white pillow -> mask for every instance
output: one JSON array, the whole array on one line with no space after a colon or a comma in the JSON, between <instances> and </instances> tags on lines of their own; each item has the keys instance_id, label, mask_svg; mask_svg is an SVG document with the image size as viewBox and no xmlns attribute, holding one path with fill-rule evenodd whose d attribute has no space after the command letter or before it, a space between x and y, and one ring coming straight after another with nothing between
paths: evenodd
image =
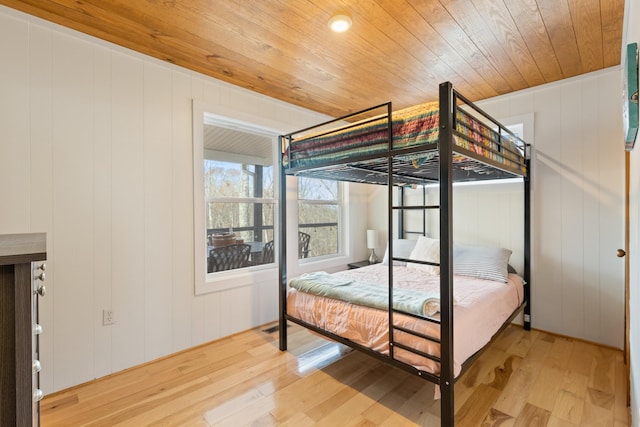
<instances>
[{"instance_id":1,"label":"white pillow","mask_svg":"<svg viewBox=\"0 0 640 427\"><path fill-rule=\"evenodd\" d=\"M454 274L474 277L507 283L508 279L508 264L512 251L504 248L490 247L458 246L454 246L453 263L453 270Z\"/></svg>"},{"instance_id":2,"label":"white pillow","mask_svg":"<svg viewBox=\"0 0 640 427\"><path fill-rule=\"evenodd\" d=\"M428 238L424 236L420 236L417 241L415 246L409 257L410 259L415 260L431 262L440 264L440 244L439 239ZM409 268L423 272L429 275L439 275L439 266L435 266L431 265L414 263L407 263L407 268Z\"/></svg>"},{"instance_id":3,"label":"white pillow","mask_svg":"<svg viewBox=\"0 0 640 427\"><path fill-rule=\"evenodd\" d=\"M393 250L395 258L410 258L410 255L416 244L417 240L413 239L394 239L392 243L393 243ZM387 246L382 262L383 265L389 265L389 259L388 246ZM394 265L405 266L407 262L399 261L394 261Z\"/></svg>"}]
</instances>

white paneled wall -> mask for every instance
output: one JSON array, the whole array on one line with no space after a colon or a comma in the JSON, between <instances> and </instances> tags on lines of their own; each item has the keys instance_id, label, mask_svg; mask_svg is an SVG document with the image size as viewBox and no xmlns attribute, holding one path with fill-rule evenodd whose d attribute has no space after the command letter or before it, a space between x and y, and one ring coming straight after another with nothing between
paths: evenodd
<instances>
[{"instance_id":1,"label":"white paneled wall","mask_svg":"<svg viewBox=\"0 0 640 427\"><path fill-rule=\"evenodd\" d=\"M510 263L518 272L523 272L524 262L524 184L521 182L511 183L454 186L453 200L454 242L461 245L492 246L508 248L512 250ZM429 229L438 230L438 214L435 210L430 217ZM431 201L435 204L439 203L437 191L432 190Z\"/></svg>"},{"instance_id":2,"label":"white paneled wall","mask_svg":"<svg viewBox=\"0 0 640 427\"><path fill-rule=\"evenodd\" d=\"M523 271L524 261L524 204L524 184L520 181L485 184L472 184L454 185L453 207L454 237L454 243L464 245L479 245L504 247L512 250L511 265L519 271ZM407 211L405 215L405 230L419 233L423 229L422 222L422 213L417 211ZM425 228L428 236L436 238L439 236L439 210L430 210L426 216L426 224ZM410 205L422 205L422 189L405 189L405 204ZM427 187L426 204L436 206L439 202L439 193L436 186Z\"/></svg>"},{"instance_id":3,"label":"white paneled wall","mask_svg":"<svg viewBox=\"0 0 640 427\"><path fill-rule=\"evenodd\" d=\"M245 121L258 116L278 125L283 133L327 119L322 116L144 56L19 13L0 6L0 128L0 233L47 231L48 243L47 295L41 306L41 323L45 326L41 341L43 390L48 393L97 378L138 364L277 319L277 281L257 281L246 286L195 297L194 292L194 240L192 126L192 99L241 115ZM102 309L113 308L117 322L111 326L102 326ZM367 206L361 202L351 207L354 219L362 217Z\"/></svg>"},{"instance_id":4,"label":"white paneled wall","mask_svg":"<svg viewBox=\"0 0 640 427\"><path fill-rule=\"evenodd\" d=\"M0 89L0 137L3 142L3 151L0 157L0 180L3 184L3 192L10 192L12 208L0 210L0 222L13 229L24 229L29 227L31 199L29 190L30 186L30 166L13 159L27 159L31 156L30 133L30 96L29 87L22 84L3 84ZM20 21L13 19L3 21L0 27L0 50L4 56L0 66L0 81L11 81L20 82L24 80L24 73L28 68L30 58L29 51L29 31ZM21 141L21 144L6 144L5 141ZM49 111L45 119L50 118L52 111L49 103Z\"/></svg>"},{"instance_id":5,"label":"white paneled wall","mask_svg":"<svg viewBox=\"0 0 640 427\"><path fill-rule=\"evenodd\" d=\"M616 256L616 249L623 246L623 216L624 164L622 125L620 70L615 68L560 82L514 93L479 103L488 113L499 119L506 120L516 116L534 115L534 146L532 197L532 326L536 328L621 348L623 344L624 323L624 262ZM454 241L461 243L504 246L513 250L512 264L519 270L523 262L523 223L522 184L458 186L454 188ZM387 218L376 214L386 207L386 189L375 189L372 193L369 222L371 226L383 227ZM430 200L437 205L437 192L430 190ZM428 229L434 230L438 223L431 217Z\"/></svg>"},{"instance_id":6,"label":"white paneled wall","mask_svg":"<svg viewBox=\"0 0 640 427\"><path fill-rule=\"evenodd\" d=\"M624 245L623 226L624 157L620 99L621 87L619 70L615 68L485 102L481 105L496 117L505 117L533 112L535 116L535 144L533 172L533 222L532 263L533 323L534 327L621 348L623 344L624 271L623 261L616 257L616 249Z\"/></svg>"},{"instance_id":7,"label":"white paneled wall","mask_svg":"<svg viewBox=\"0 0 640 427\"><path fill-rule=\"evenodd\" d=\"M495 117L503 119L533 113L535 126L532 193L532 317L533 327L621 348L623 344L623 307L624 301L623 262L615 256L616 249L623 246L623 174L624 170L622 142L619 69L609 70L504 96L480 103L483 108ZM454 190L455 240L479 244L498 244L513 249L512 263L519 269L522 264L522 187L519 183L493 186L459 187ZM470 211L476 213L477 220L469 218ZM491 234L491 223L495 231Z\"/></svg>"},{"instance_id":8,"label":"white paneled wall","mask_svg":"<svg viewBox=\"0 0 640 427\"><path fill-rule=\"evenodd\" d=\"M81 368L86 364L85 355L92 354L93 306L84 302L93 300L94 290L87 278L88 273L92 278L95 260L93 254L94 242L93 225L94 198L98 196L94 191L94 173L93 169L94 147L89 136L93 134L93 119L92 108L86 107L93 104L93 77L92 45L64 34L52 39L53 59L50 69L52 74L53 90L50 104L53 111L52 130L52 210L53 224L50 249L56 254L55 263L50 263L53 275L51 283L63 283L65 286L49 286L54 305L66 302L75 302L70 309L56 312L54 317L55 329L53 333L54 344L53 361L56 366L56 373L72 384L82 381L85 374ZM76 351L70 354L65 350L73 343ZM33 170L32 179L40 180L37 171ZM83 341L76 341L76 337L84 337Z\"/></svg>"}]
</instances>

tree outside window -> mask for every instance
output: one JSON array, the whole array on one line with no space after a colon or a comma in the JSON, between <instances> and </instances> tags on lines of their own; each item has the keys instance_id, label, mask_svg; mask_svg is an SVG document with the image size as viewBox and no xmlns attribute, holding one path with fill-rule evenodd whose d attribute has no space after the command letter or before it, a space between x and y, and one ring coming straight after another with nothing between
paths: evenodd
<instances>
[{"instance_id":1,"label":"tree outside window","mask_svg":"<svg viewBox=\"0 0 640 427\"><path fill-rule=\"evenodd\" d=\"M300 232L310 235L309 248L309 254L299 253L299 257L319 257L339 254L341 250L340 232L341 228L342 200L342 185L337 181L322 179L315 179L303 177L298 177L298 228Z\"/></svg>"},{"instance_id":2,"label":"tree outside window","mask_svg":"<svg viewBox=\"0 0 640 427\"><path fill-rule=\"evenodd\" d=\"M231 130L205 125L205 135L213 135L210 139L205 141L204 156L204 182L205 222L207 237L207 273L274 263L273 250L265 252L266 248L273 248L276 201L274 193L274 170L271 154L272 139L235 130Z\"/></svg>"}]
</instances>

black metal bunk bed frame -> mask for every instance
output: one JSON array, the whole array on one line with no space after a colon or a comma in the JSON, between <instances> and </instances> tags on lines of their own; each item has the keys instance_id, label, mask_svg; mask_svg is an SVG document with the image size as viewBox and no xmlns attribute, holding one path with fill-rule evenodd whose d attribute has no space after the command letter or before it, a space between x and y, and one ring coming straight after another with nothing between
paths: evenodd
<instances>
[{"instance_id":1,"label":"black metal bunk bed frame","mask_svg":"<svg viewBox=\"0 0 640 427\"><path fill-rule=\"evenodd\" d=\"M455 170L453 164L454 136L463 137L456 129L456 114L459 100L497 127L500 135L507 133L519 140L513 133L454 89L450 82L443 82L439 88L439 130L437 146L438 157L435 162L439 187L439 206L394 206L393 197L394 175L398 169L393 157L429 150L419 146L397 150L393 149L392 109L390 103L375 106L346 117L333 120L279 137L283 156L294 135L322 126L341 121L353 116L371 111L387 105L388 149L385 154L358 156L357 161L371 161L382 158L386 160L386 164L380 163L366 170L370 173L379 174L372 181L381 184L380 176L385 176L388 187L388 199L389 302L388 307L393 307L393 260L432 264L422 261L393 257L393 219L392 210L439 208L440 270L440 319L418 316L391 308L389 312L389 355L385 355L301 320L287 314L286 221L286 175L313 175L305 167L289 169L281 168L279 187L280 200L279 209L279 322L279 347L281 351L287 351L287 333L286 322L290 321L371 356L377 359L428 380L440 386L441 396L441 426L454 426L454 396L453 325L453 241L452 200L453 182L459 180L469 180ZM530 176L531 170L530 145L523 145L526 174L520 175L524 182L524 300L522 304L494 335L494 339L520 312L524 311L524 330L530 330L531 313L530 290L530 202ZM401 313L440 324L440 339L395 326L393 320L394 313ZM441 357L435 357L394 341L393 337L395 329L439 343ZM394 358L395 347L438 361L441 367L439 375L423 371ZM456 152L494 168L503 169L500 164L480 156L473 152L456 147ZM325 169L330 164L322 164L311 167L320 177L337 179L331 170ZM487 344L463 363L458 379L489 345ZM434 182L424 177L414 180L409 176L401 175L399 188L412 183ZM513 171L504 171L506 175L497 178L514 177ZM345 165L353 163L353 158L337 162ZM401 214L399 221L399 231L403 229Z\"/></svg>"}]
</instances>

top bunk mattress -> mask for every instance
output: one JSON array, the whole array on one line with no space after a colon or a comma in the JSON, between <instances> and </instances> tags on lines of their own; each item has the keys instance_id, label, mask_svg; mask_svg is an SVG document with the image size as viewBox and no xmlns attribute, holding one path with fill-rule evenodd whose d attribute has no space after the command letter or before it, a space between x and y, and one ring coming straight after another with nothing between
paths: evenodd
<instances>
[{"instance_id":1,"label":"top bunk mattress","mask_svg":"<svg viewBox=\"0 0 640 427\"><path fill-rule=\"evenodd\" d=\"M390 151L395 151L399 160L416 169L438 158L437 146L439 134L439 105L437 101L409 107L392 113L392 133L391 148L389 144L389 120L386 114L343 126L333 130L300 135L291 139L288 146L284 149L282 162L287 174L294 174L301 170L317 168L349 163L381 156ZM501 134L459 107L456 110L456 122L454 135L453 164L469 168L469 158L486 162L493 166L504 170L515 176L525 176L527 172L524 157L524 142L505 133ZM411 148L404 155L400 151ZM416 151L421 146L424 150Z\"/></svg>"}]
</instances>

